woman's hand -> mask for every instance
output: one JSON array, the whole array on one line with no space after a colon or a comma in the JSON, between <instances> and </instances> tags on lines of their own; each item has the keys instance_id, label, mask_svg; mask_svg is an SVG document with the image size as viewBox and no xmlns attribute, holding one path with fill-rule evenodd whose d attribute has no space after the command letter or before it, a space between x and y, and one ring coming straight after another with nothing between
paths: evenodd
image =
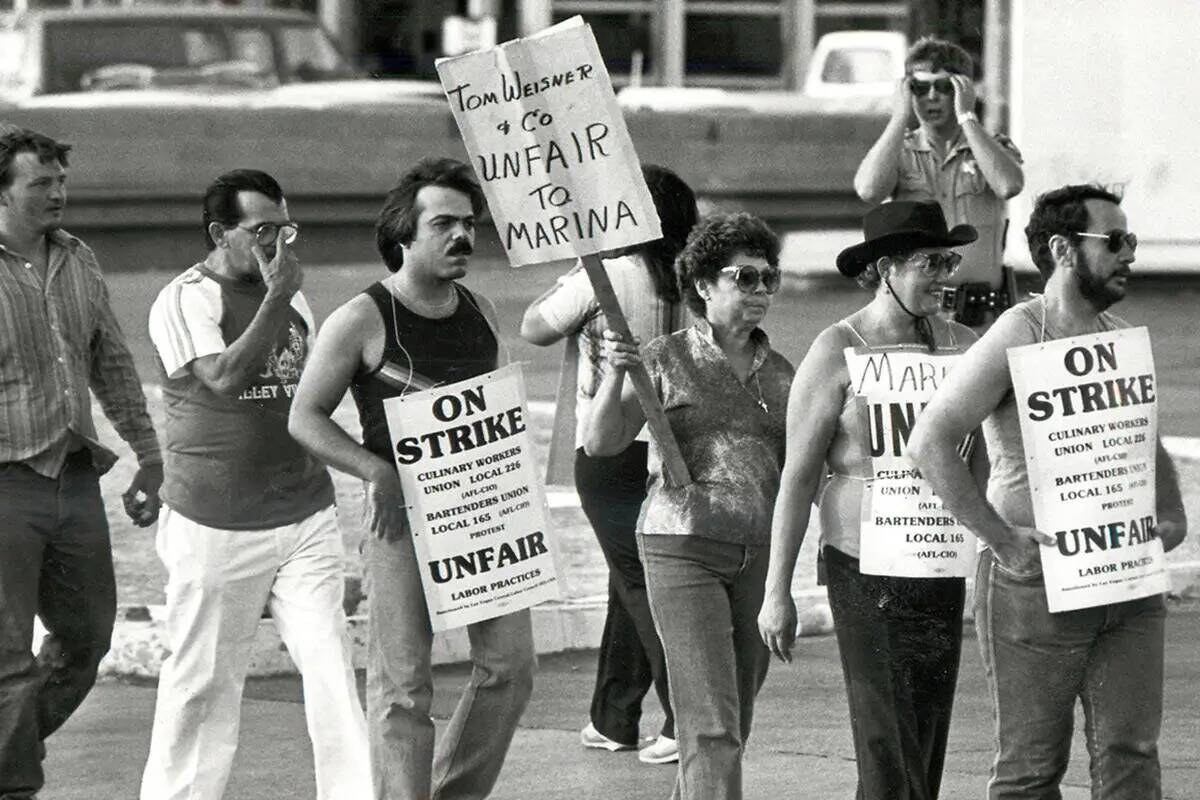
<instances>
[{"instance_id":1,"label":"woman's hand","mask_svg":"<svg viewBox=\"0 0 1200 800\"><path fill-rule=\"evenodd\" d=\"M641 359L639 346L641 342L635 337L625 338L610 329L606 329L603 333L603 351L606 361L616 370L628 370L641 364Z\"/></svg>"},{"instance_id":2,"label":"woman's hand","mask_svg":"<svg viewBox=\"0 0 1200 800\"><path fill-rule=\"evenodd\" d=\"M758 624L761 638L771 653L785 663L790 663L792 647L795 641L798 621L794 602L788 592L780 594L768 593L765 597L758 619Z\"/></svg>"}]
</instances>

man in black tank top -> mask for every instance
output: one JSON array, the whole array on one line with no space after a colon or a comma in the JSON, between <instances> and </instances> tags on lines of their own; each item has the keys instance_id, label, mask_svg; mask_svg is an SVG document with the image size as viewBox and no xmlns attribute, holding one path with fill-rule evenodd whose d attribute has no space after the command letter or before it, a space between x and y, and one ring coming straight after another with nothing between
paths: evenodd
<instances>
[{"instance_id":1,"label":"man in black tank top","mask_svg":"<svg viewBox=\"0 0 1200 800\"><path fill-rule=\"evenodd\" d=\"M367 713L376 800L447 800L482 797L490 793L531 692L535 661L529 610L468 626L474 672L436 751L429 710L432 693L430 658L432 634L383 407L384 399L472 377L496 369L500 353L495 310L485 298L474 295L455 281L465 276L484 199L468 165L449 159L426 159L404 175L386 199L376 224L377 246L391 274L336 310L325 323L293 402L289 428L293 436L325 463L364 480L370 536L367 547L367 569L370 592ZM330 418L347 389L353 394L363 428L363 443L357 443Z\"/></svg>"}]
</instances>

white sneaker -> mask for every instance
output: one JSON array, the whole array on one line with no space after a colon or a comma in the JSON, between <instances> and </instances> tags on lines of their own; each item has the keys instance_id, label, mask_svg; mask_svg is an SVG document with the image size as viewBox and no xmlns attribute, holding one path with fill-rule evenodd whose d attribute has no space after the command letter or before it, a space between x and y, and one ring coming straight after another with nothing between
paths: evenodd
<instances>
[{"instance_id":1,"label":"white sneaker","mask_svg":"<svg viewBox=\"0 0 1200 800\"><path fill-rule=\"evenodd\" d=\"M677 740L660 735L653 743L639 751L638 757L641 762L647 764L664 764L677 762L679 758Z\"/></svg>"},{"instance_id":2,"label":"white sneaker","mask_svg":"<svg viewBox=\"0 0 1200 800\"><path fill-rule=\"evenodd\" d=\"M601 749L614 752L631 750L635 749L635 745L626 745L611 739L600 733L590 721L587 726L581 731L580 737L582 745L586 748Z\"/></svg>"}]
</instances>

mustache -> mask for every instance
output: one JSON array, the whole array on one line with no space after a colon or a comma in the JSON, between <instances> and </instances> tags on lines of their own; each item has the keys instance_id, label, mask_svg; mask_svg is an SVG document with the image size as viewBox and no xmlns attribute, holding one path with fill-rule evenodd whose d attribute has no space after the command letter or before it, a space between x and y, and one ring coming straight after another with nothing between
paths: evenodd
<instances>
[{"instance_id":1,"label":"mustache","mask_svg":"<svg viewBox=\"0 0 1200 800\"><path fill-rule=\"evenodd\" d=\"M451 244L447 251L447 255L453 256L458 255L471 255L473 252L473 246L468 240L460 239Z\"/></svg>"}]
</instances>

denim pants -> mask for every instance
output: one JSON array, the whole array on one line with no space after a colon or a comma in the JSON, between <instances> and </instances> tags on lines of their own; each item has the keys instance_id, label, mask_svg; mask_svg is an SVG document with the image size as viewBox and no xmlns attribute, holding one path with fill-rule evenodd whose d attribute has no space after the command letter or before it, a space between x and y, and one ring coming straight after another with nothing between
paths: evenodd
<instances>
[{"instance_id":1,"label":"denim pants","mask_svg":"<svg viewBox=\"0 0 1200 800\"><path fill-rule=\"evenodd\" d=\"M1050 614L1040 567L1027 575L1016 574L999 565L990 551L983 551L977 570L976 621L979 644L993 701L997 751L988 788L989 800L1056 800L1061 797L1059 784L1067 767L1073 733L1075 700L1080 698L1084 712L1094 800L1156 800L1162 796L1157 744L1161 726L1163 695L1165 603L1161 595L1086 609Z\"/></svg>"},{"instance_id":2,"label":"denim pants","mask_svg":"<svg viewBox=\"0 0 1200 800\"><path fill-rule=\"evenodd\" d=\"M44 784L39 744L67 720L92 688L99 663L108 650L116 612L116 592L108 525L90 452L83 449L71 455L58 479L47 478L20 464L0 464L0 798L31 798ZM49 634L37 659L31 651L35 615L40 616Z\"/></svg>"},{"instance_id":3,"label":"denim pants","mask_svg":"<svg viewBox=\"0 0 1200 800\"><path fill-rule=\"evenodd\" d=\"M498 777L516 728L530 697L536 665L530 613L527 609L468 626L472 674L435 753L435 733L430 711L432 697L431 628L411 536L407 532L394 543L372 538L367 551L369 590L367 697L367 723L376 800L480 800L489 794Z\"/></svg>"},{"instance_id":4,"label":"denim pants","mask_svg":"<svg viewBox=\"0 0 1200 800\"><path fill-rule=\"evenodd\" d=\"M648 446L643 442L635 442L621 454L607 457L589 457L581 450L576 451L575 482L583 510L593 529L609 569L607 614L598 653L597 676L590 709L590 719L596 729L610 739L628 745L637 745L643 698L653 684L665 714L661 735L674 739L674 720L670 705L665 660L650 610L644 568L639 554L635 529L641 505L646 496Z\"/></svg>"},{"instance_id":5,"label":"denim pants","mask_svg":"<svg viewBox=\"0 0 1200 800\"><path fill-rule=\"evenodd\" d=\"M365 721L358 697L343 606L343 544L332 505L296 523L260 530L224 530L202 525L164 505L158 521L157 552L168 572L166 635L171 652L161 669L149 752L140 793L143 800L221 800L238 746L242 696L253 644L265 603L302 679L307 730L312 747L317 800L367 800L372 793Z\"/></svg>"},{"instance_id":6,"label":"denim pants","mask_svg":"<svg viewBox=\"0 0 1200 800\"><path fill-rule=\"evenodd\" d=\"M857 800L934 800L939 794L961 653L965 583L961 578L907 578L861 574L858 560L828 546L823 551L830 603L846 686L858 773Z\"/></svg>"},{"instance_id":7,"label":"denim pants","mask_svg":"<svg viewBox=\"0 0 1200 800\"><path fill-rule=\"evenodd\" d=\"M672 800L739 800L742 796L742 753L751 729L755 698L765 679L770 656L758 633L757 618L764 595L769 548L738 545L689 535L638 535L638 541L645 567L650 606L665 653L670 691L675 710L679 765Z\"/></svg>"}]
</instances>

